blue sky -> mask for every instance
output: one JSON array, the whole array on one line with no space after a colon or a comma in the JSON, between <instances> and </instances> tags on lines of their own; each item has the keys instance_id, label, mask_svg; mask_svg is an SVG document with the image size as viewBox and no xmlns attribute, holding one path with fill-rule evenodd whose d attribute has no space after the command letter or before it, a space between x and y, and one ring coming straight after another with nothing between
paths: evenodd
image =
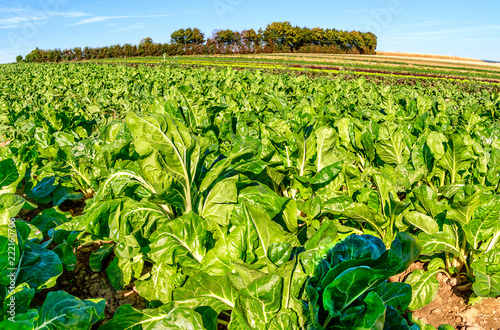
<instances>
[{"instance_id":1,"label":"blue sky","mask_svg":"<svg viewBox=\"0 0 500 330\"><path fill-rule=\"evenodd\" d=\"M179 28L198 27L209 37L214 29L242 30L248 28L259 29L274 21L290 21L293 25L374 32L378 38L378 50L448 55L500 61L500 1L487 0L475 3L463 0L382 0L359 0L343 1L329 0L289 1L232 0L136 1L111 0L93 1L59 0L13 1L0 0L0 63L13 62L18 54L24 56L36 47L43 49L114 45L127 43L138 44L143 37L151 37L154 42L169 42L171 33Z\"/></svg>"}]
</instances>

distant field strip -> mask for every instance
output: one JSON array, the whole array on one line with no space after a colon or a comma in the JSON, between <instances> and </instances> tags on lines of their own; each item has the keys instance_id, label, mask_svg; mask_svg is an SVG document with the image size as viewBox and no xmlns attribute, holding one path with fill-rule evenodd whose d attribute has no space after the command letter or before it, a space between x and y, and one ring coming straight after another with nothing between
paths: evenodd
<instances>
[{"instance_id":1,"label":"distant field strip","mask_svg":"<svg viewBox=\"0 0 500 330\"><path fill-rule=\"evenodd\" d=\"M165 59L158 57L100 60L107 63L127 63L161 65L184 65L244 68L271 69L336 74L340 72L346 72L357 75L393 76L409 77L421 79L440 79L461 81L466 80L497 84L500 84L500 68L491 67L487 69L463 66L438 66L400 62L384 62L372 61L373 56L352 56L348 58L344 56L316 54L273 54L269 55L259 54L260 55L216 56L209 56L203 57L195 56L170 57Z\"/></svg>"}]
</instances>

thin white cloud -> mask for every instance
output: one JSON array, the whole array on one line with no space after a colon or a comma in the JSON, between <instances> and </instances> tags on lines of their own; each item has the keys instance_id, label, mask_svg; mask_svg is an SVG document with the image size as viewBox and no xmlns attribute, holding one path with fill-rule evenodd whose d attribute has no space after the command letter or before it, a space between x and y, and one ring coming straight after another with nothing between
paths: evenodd
<instances>
[{"instance_id":1,"label":"thin white cloud","mask_svg":"<svg viewBox=\"0 0 500 330\"><path fill-rule=\"evenodd\" d=\"M126 16L98 16L82 20L73 24L67 25L70 26L75 26L85 24L95 23L114 19L136 18L147 18L164 17L168 17L173 15L128 15Z\"/></svg>"},{"instance_id":2,"label":"thin white cloud","mask_svg":"<svg viewBox=\"0 0 500 330\"><path fill-rule=\"evenodd\" d=\"M36 10L29 8L9 8L1 7L0 12L3 16L0 20L0 29L13 29L22 27L25 24L32 24L36 25L56 19L65 18L74 18L86 16L88 15L86 13L73 11L54 11Z\"/></svg>"},{"instance_id":3,"label":"thin white cloud","mask_svg":"<svg viewBox=\"0 0 500 330\"><path fill-rule=\"evenodd\" d=\"M38 21L42 19L41 17L37 16L26 17L16 16L18 17L0 18L0 28L5 28L5 26L17 26L17 24L30 21Z\"/></svg>"},{"instance_id":4,"label":"thin white cloud","mask_svg":"<svg viewBox=\"0 0 500 330\"><path fill-rule=\"evenodd\" d=\"M45 13L49 14L47 15L54 16L62 16L68 18L74 18L79 17L88 16L88 14L81 12L73 12L75 11L67 12L49 12L51 11Z\"/></svg>"},{"instance_id":5,"label":"thin white cloud","mask_svg":"<svg viewBox=\"0 0 500 330\"><path fill-rule=\"evenodd\" d=\"M21 8L20 8L0 8L0 13L4 13L21 12L25 10Z\"/></svg>"},{"instance_id":6,"label":"thin white cloud","mask_svg":"<svg viewBox=\"0 0 500 330\"><path fill-rule=\"evenodd\" d=\"M126 18L124 17L119 17L103 16L100 16L96 17L85 19L76 23L68 25L71 26L81 25L83 24L94 23L103 21L115 18Z\"/></svg>"},{"instance_id":7,"label":"thin white cloud","mask_svg":"<svg viewBox=\"0 0 500 330\"><path fill-rule=\"evenodd\" d=\"M133 25L125 27L111 31L114 33L117 33L127 31L141 29L145 28L145 26L141 24L137 24Z\"/></svg>"}]
</instances>

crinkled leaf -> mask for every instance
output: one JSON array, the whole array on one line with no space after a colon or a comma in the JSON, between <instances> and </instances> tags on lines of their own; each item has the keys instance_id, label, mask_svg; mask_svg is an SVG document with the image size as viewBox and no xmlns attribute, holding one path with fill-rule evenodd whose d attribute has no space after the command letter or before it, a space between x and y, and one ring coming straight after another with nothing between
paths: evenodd
<instances>
[{"instance_id":1,"label":"crinkled leaf","mask_svg":"<svg viewBox=\"0 0 500 330\"><path fill-rule=\"evenodd\" d=\"M414 271L405 279L405 283L411 285L412 293L412 297L411 302L408 306L410 310L416 310L421 308L427 305L433 301L436 295L439 288L439 284L435 276L442 270L426 271L419 269Z\"/></svg>"},{"instance_id":2,"label":"crinkled leaf","mask_svg":"<svg viewBox=\"0 0 500 330\"><path fill-rule=\"evenodd\" d=\"M283 285L283 279L276 275L270 275L257 279L239 292L231 317L231 321L228 326L229 330L244 329L266 329L268 324L272 321L281 306L281 293Z\"/></svg>"},{"instance_id":3,"label":"crinkled leaf","mask_svg":"<svg viewBox=\"0 0 500 330\"><path fill-rule=\"evenodd\" d=\"M165 305L155 309L151 309L139 310L134 308L130 305L122 305L115 313L113 318L107 323L99 328L105 330L146 329L144 330L161 329L184 330L204 330L202 316L190 308L184 307L179 307L171 308L171 305Z\"/></svg>"},{"instance_id":4,"label":"crinkled leaf","mask_svg":"<svg viewBox=\"0 0 500 330\"><path fill-rule=\"evenodd\" d=\"M100 320L104 317L105 299L91 299L81 300L63 291L56 291L48 293L39 313L39 317L36 323L35 329L61 329L71 327L82 329L90 328L92 324Z\"/></svg>"},{"instance_id":5,"label":"crinkled leaf","mask_svg":"<svg viewBox=\"0 0 500 330\"><path fill-rule=\"evenodd\" d=\"M186 256L198 263L202 260L206 253L206 245L209 238L209 234L206 230L203 224L204 220L195 213L190 212L174 220L164 222L150 238L151 242L149 249L148 256L155 262L164 262L171 265L178 262L182 256Z\"/></svg>"}]
</instances>

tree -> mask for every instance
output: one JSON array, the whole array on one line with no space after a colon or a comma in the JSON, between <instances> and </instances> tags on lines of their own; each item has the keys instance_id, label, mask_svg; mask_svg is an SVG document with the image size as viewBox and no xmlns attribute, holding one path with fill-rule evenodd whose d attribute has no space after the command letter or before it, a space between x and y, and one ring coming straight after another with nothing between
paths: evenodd
<instances>
[{"instance_id":1,"label":"tree","mask_svg":"<svg viewBox=\"0 0 500 330\"><path fill-rule=\"evenodd\" d=\"M145 44L144 45L144 51L145 51L144 55L146 56L150 56L154 55L154 53L155 45L151 43L147 43Z\"/></svg>"},{"instance_id":2,"label":"tree","mask_svg":"<svg viewBox=\"0 0 500 330\"><path fill-rule=\"evenodd\" d=\"M34 62L34 56L32 51L31 54L30 52L27 56L26 54L25 61L26 63L30 63Z\"/></svg>"},{"instance_id":3,"label":"tree","mask_svg":"<svg viewBox=\"0 0 500 330\"><path fill-rule=\"evenodd\" d=\"M132 57L133 54L132 47L130 44L125 44L123 47L123 55L126 57Z\"/></svg>"},{"instance_id":4,"label":"tree","mask_svg":"<svg viewBox=\"0 0 500 330\"><path fill-rule=\"evenodd\" d=\"M187 47L187 45L196 44L203 44L205 40L204 35L198 28L181 29L174 31L171 35L171 42L180 45L184 45L185 50Z\"/></svg>"},{"instance_id":5,"label":"tree","mask_svg":"<svg viewBox=\"0 0 500 330\"><path fill-rule=\"evenodd\" d=\"M175 31L171 34L171 43L176 44L181 44L185 45L186 43L186 34L184 29L180 29Z\"/></svg>"},{"instance_id":6,"label":"tree","mask_svg":"<svg viewBox=\"0 0 500 330\"><path fill-rule=\"evenodd\" d=\"M23 63L24 61L23 62L23 57L20 55L19 54L16 58L16 62L19 63Z\"/></svg>"},{"instance_id":7,"label":"tree","mask_svg":"<svg viewBox=\"0 0 500 330\"><path fill-rule=\"evenodd\" d=\"M204 33L203 33L197 28L193 28L190 42L194 44L203 44L205 41L204 37L205 37Z\"/></svg>"},{"instance_id":8,"label":"tree","mask_svg":"<svg viewBox=\"0 0 500 330\"><path fill-rule=\"evenodd\" d=\"M241 33L241 38L243 42L246 46L248 50L252 50L255 51L258 46L260 42L260 36L252 29L248 29L250 30L243 30Z\"/></svg>"},{"instance_id":9,"label":"tree","mask_svg":"<svg viewBox=\"0 0 500 330\"><path fill-rule=\"evenodd\" d=\"M75 61L76 59L77 61L82 59L82 49L78 47L77 47L73 49L74 57Z\"/></svg>"},{"instance_id":10,"label":"tree","mask_svg":"<svg viewBox=\"0 0 500 330\"><path fill-rule=\"evenodd\" d=\"M323 45L324 43L324 38L325 32L322 28L316 27L311 30L311 38L310 42L316 45Z\"/></svg>"},{"instance_id":11,"label":"tree","mask_svg":"<svg viewBox=\"0 0 500 330\"><path fill-rule=\"evenodd\" d=\"M43 60L43 55L41 50L40 50L37 46L36 49L32 51L33 56L33 60L34 62L41 63Z\"/></svg>"},{"instance_id":12,"label":"tree","mask_svg":"<svg viewBox=\"0 0 500 330\"><path fill-rule=\"evenodd\" d=\"M91 59L91 49L87 46L86 46L83 51L83 53L82 58L87 60L90 59Z\"/></svg>"},{"instance_id":13,"label":"tree","mask_svg":"<svg viewBox=\"0 0 500 330\"><path fill-rule=\"evenodd\" d=\"M146 45L141 43L137 48L137 56L144 56L145 52L144 45Z\"/></svg>"},{"instance_id":14,"label":"tree","mask_svg":"<svg viewBox=\"0 0 500 330\"><path fill-rule=\"evenodd\" d=\"M351 48L359 50L360 53L362 53L365 47L364 39L363 38L360 32L356 31L351 31L349 33Z\"/></svg>"},{"instance_id":15,"label":"tree","mask_svg":"<svg viewBox=\"0 0 500 330\"><path fill-rule=\"evenodd\" d=\"M214 30L212 37L205 40L205 35L197 28L178 29L171 34L171 44L154 43L151 37L142 38L139 45L127 44L123 46L117 45L93 48L85 47L83 51L78 47L62 51L58 49L46 50L35 49L24 58L24 62L58 62L62 60L99 59L114 57L159 56L163 54L174 55L218 53L277 52L289 51L312 52L353 53L374 54L377 46L377 37L371 32L364 33L357 31L345 31L333 29L312 28L292 26L289 21L269 23L265 29L260 29L256 32L252 29L244 30L240 32L229 29L221 30ZM23 62L23 57L16 58L16 62Z\"/></svg>"},{"instance_id":16,"label":"tree","mask_svg":"<svg viewBox=\"0 0 500 330\"><path fill-rule=\"evenodd\" d=\"M153 42L152 38L148 37L141 39L140 44L152 44Z\"/></svg>"},{"instance_id":17,"label":"tree","mask_svg":"<svg viewBox=\"0 0 500 330\"><path fill-rule=\"evenodd\" d=\"M114 56L115 57L123 57L123 49L118 43L116 46L115 44L112 48Z\"/></svg>"},{"instance_id":18,"label":"tree","mask_svg":"<svg viewBox=\"0 0 500 330\"><path fill-rule=\"evenodd\" d=\"M283 22L275 22L268 24L266 28L263 32L263 37L266 42L270 42L282 46L289 47L290 51L292 51L297 48L297 43L299 35L300 28L291 26L290 22L287 21Z\"/></svg>"},{"instance_id":19,"label":"tree","mask_svg":"<svg viewBox=\"0 0 500 330\"><path fill-rule=\"evenodd\" d=\"M42 58L41 62L56 62L57 60L56 53L55 55L56 50L48 50L45 54L41 51L40 53L42 54Z\"/></svg>"},{"instance_id":20,"label":"tree","mask_svg":"<svg viewBox=\"0 0 500 330\"><path fill-rule=\"evenodd\" d=\"M377 43L377 39L376 37L373 33L369 32L367 33L363 33L362 35L366 49L367 49L367 53L372 54L376 53L375 52L376 47Z\"/></svg>"},{"instance_id":21,"label":"tree","mask_svg":"<svg viewBox=\"0 0 500 330\"><path fill-rule=\"evenodd\" d=\"M223 48L226 51L228 51L232 45L236 42L235 36L235 32L229 29L225 29L227 30L219 30L215 32L214 38L221 49L221 53Z\"/></svg>"},{"instance_id":22,"label":"tree","mask_svg":"<svg viewBox=\"0 0 500 330\"><path fill-rule=\"evenodd\" d=\"M74 60L74 54L73 49L65 49L61 54L61 58L65 61L70 61Z\"/></svg>"},{"instance_id":23,"label":"tree","mask_svg":"<svg viewBox=\"0 0 500 330\"><path fill-rule=\"evenodd\" d=\"M154 55L159 56L161 56L163 53L163 45L160 43L159 43L155 45L154 54Z\"/></svg>"}]
</instances>

